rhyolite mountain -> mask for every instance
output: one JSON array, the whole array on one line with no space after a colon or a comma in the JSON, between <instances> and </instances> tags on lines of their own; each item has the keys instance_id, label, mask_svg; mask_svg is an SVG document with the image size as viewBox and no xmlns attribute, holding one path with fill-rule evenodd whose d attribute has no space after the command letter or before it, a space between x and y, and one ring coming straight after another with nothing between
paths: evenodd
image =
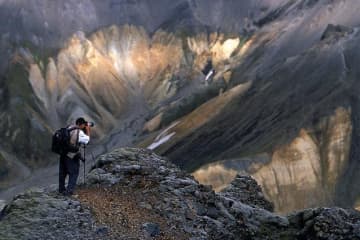
<instances>
[{"instance_id":1,"label":"rhyolite mountain","mask_svg":"<svg viewBox=\"0 0 360 240\"><path fill-rule=\"evenodd\" d=\"M81 114L96 123L93 151L99 153L121 146L130 145L151 148L182 168L193 173L198 180L220 189L231 181L238 171L252 175L262 187L266 196L274 202L276 211L284 212L305 207L335 205L357 207L360 195L359 180L359 97L358 68L360 35L358 31L360 3L356 0L333 1L329 0L189 1L182 0L176 1L69 1L18 1L2 0L0 4L1 35L0 126L0 167L1 188L5 190L36 169L56 164L56 157L49 152L51 134L56 128L68 124ZM212 82L205 85L202 71L209 60L217 71Z\"/></svg>"}]
</instances>

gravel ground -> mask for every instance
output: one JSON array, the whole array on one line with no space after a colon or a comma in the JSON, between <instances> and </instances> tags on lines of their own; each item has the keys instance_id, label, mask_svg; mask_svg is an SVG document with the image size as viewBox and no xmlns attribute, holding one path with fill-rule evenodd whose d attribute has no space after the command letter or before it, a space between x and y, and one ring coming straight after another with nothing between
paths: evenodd
<instances>
[{"instance_id":1,"label":"gravel ground","mask_svg":"<svg viewBox=\"0 0 360 240\"><path fill-rule=\"evenodd\" d=\"M144 239L148 237L146 231L143 231L143 225L146 223L152 223L159 226L160 234L152 239L165 240L190 239L183 231L174 229L167 223L167 219L153 210L153 206L155 205L159 198L158 194L151 184L143 182L143 185L139 184L136 189L127 187L119 184L111 188L107 188L100 186L83 187L77 191L77 199L83 204L90 208L98 225L108 226L109 237L116 239Z\"/></svg>"}]
</instances>

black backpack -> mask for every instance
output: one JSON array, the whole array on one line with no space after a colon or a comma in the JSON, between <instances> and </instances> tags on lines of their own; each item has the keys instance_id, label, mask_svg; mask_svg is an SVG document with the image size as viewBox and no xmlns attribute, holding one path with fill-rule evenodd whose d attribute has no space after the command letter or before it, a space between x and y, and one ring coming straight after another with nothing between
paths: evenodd
<instances>
[{"instance_id":1,"label":"black backpack","mask_svg":"<svg viewBox=\"0 0 360 240\"><path fill-rule=\"evenodd\" d=\"M64 155L70 152L75 153L79 151L79 147L71 144L70 143L71 134L70 134L72 130L79 129L76 127L73 127L69 128L61 128L55 131L52 138L52 146L51 148L52 152L62 155Z\"/></svg>"}]
</instances>

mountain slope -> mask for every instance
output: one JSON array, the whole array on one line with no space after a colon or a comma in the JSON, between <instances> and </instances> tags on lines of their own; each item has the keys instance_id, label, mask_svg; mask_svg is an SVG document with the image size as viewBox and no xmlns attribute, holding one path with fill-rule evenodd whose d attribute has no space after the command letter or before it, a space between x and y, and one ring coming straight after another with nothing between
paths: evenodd
<instances>
[{"instance_id":1,"label":"mountain slope","mask_svg":"<svg viewBox=\"0 0 360 240\"><path fill-rule=\"evenodd\" d=\"M282 212L314 205L331 205L356 206L359 194L358 153L358 72L357 68L360 19L357 14L360 7L358 1L300 0L218 1L210 5L207 1L177 1L168 5L163 1L94 1L65 1L56 4L34 0L25 2L4 0L0 2L5 24L1 28L1 49L6 59L2 64L7 70L0 82L0 128L1 150L32 170L42 166L49 166L55 163L48 150L48 141L54 129L72 122L80 114L96 122L93 151L98 154L118 146L133 145L148 147L169 157L171 161L191 172L213 162L225 173L241 172L253 175L264 188L264 193L274 201L275 209ZM206 85L202 71L209 60L217 72L210 84ZM0 162L8 169L5 188L12 184L7 181L17 179L11 158Z\"/></svg>"},{"instance_id":2,"label":"mountain slope","mask_svg":"<svg viewBox=\"0 0 360 240\"><path fill-rule=\"evenodd\" d=\"M170 140L161 145L158 152L169 156L173 161L186 169L194 170L207 163L214 161L231 161L239 158L238 166L244 166L240 160L263 153L268 155L266 167L263 162L258 166L246 165L237 170L252 173L265 188L265 193L273 199L278 210L282 211L320 204L343 204L347 206L356 204L358 193L354 193L345 182L357 182L357 175L353 170L357 161L357 141L353 132L357 132L357 121L354 117L357 101L357 71L356 65L359 35L356 29L327 25L328 21L345 22L356 27L358 20L351 12L357 10L355 1L329 3L321 2L311 5L293 4L273 22L268 23L249 40L249 49L239 65L233 73L230 82L234 85L251 80L252 85L245 95L241 94L227 105L215 119L210 119L205 123L180 140ZM311 135L303 142L309 146L296 148L296 153L301 155L285 155L285 162L277 166L278 154L286 154L298 140L303 138L304 131ZM304 169L310 169L314 174L314 182L306 185L301 179L311 179ZM340 14L330 15L329 11L338 13L342 10L349 13L340 20ZM290 179L282 173L285 163L285 171L294 167L295 171L290 170ZM312 192L318 192L321 196L305 200ZM174 132L172 139L182 132L175 129L168 129L169 133ZM270 178L278 182L270 186ZM262 174L270 170L266 177ZM321 193L320 188L325 190Z\"/></svg>"}]
</instances>

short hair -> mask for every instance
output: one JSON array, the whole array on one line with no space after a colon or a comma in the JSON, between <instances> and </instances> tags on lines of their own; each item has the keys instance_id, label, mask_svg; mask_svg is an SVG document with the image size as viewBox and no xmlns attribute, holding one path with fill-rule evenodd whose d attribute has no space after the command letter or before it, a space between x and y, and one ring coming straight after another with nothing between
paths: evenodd
<instances>
[{"instance_id":1,"label":"short hair","mask_svg":"<svg viewBox=\"0 0 360 240\"><path fill-rule=\"evenodd\" d=\"M81 117L76 120L76 125L86 124L86 122L84 118Z\"/></svg>"}]
</instances>

